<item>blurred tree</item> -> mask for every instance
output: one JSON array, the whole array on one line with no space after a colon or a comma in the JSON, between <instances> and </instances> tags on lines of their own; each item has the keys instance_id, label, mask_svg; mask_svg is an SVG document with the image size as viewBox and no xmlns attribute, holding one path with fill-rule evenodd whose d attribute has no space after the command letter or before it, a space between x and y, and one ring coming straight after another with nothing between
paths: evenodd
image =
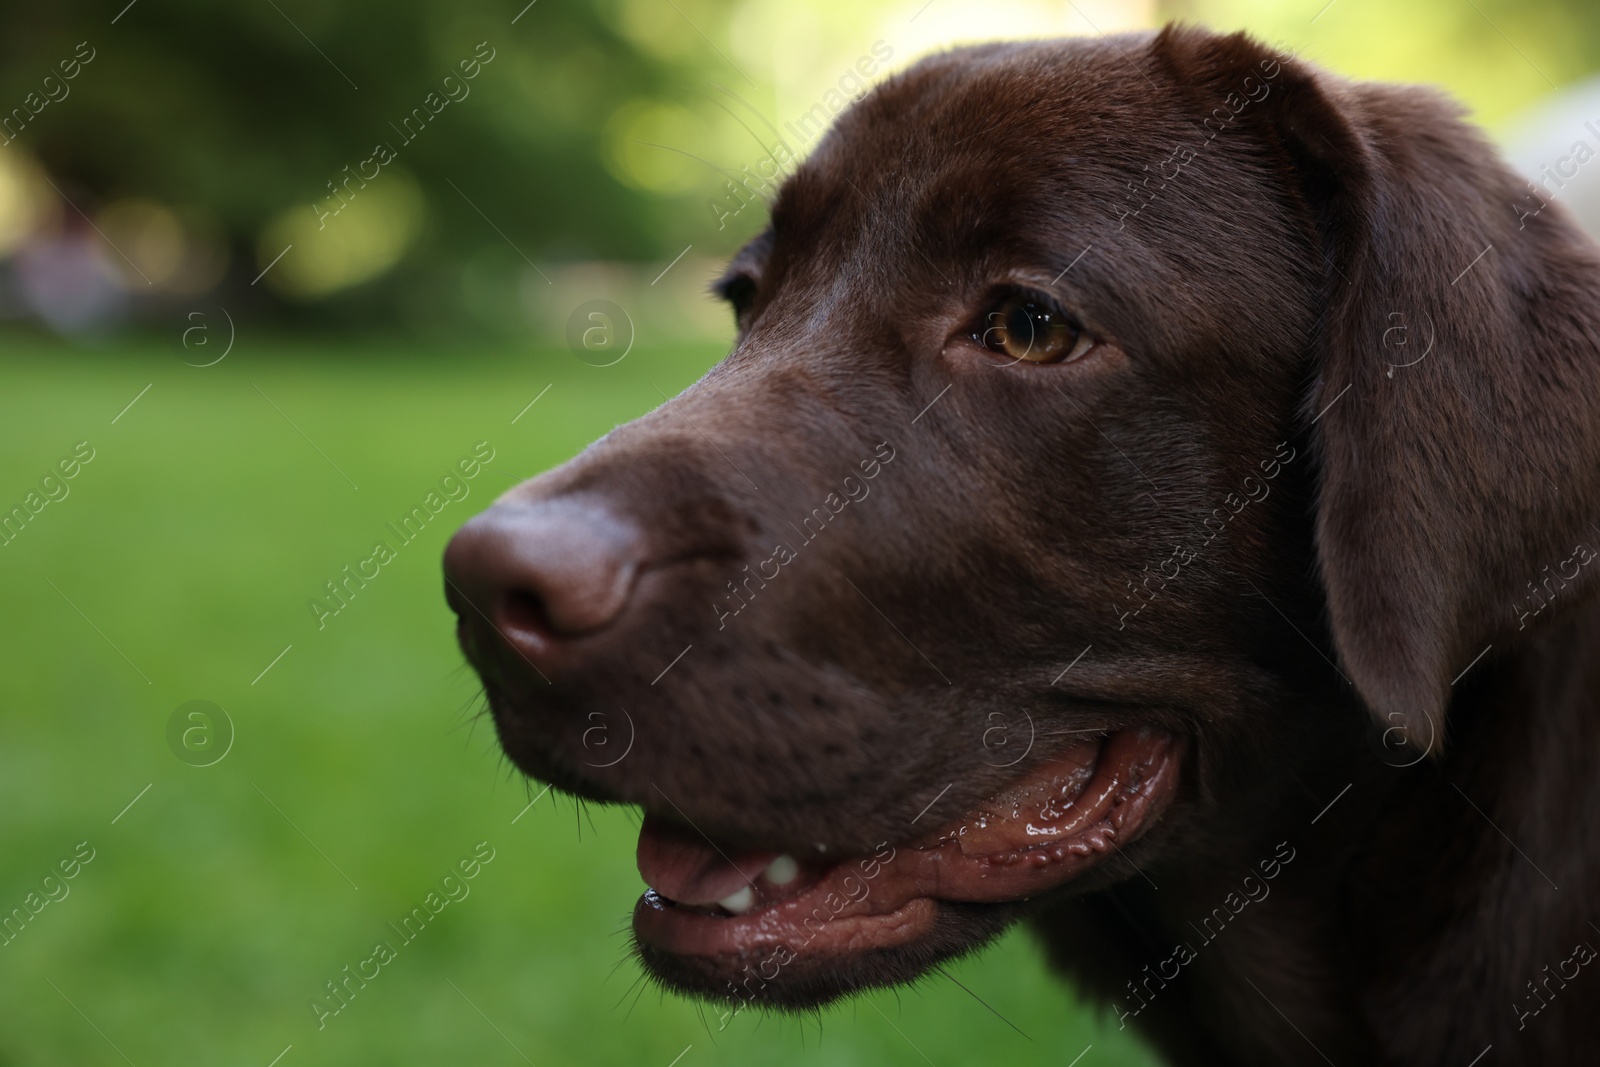
<instances>
[{"instance_id":1,"label":"blurred tree","mask_svg":"<svg viewBox=\"0 0 1600 1067\"><path fill-rule=\"evenodd\" d=\"M0 8L0 257L8 250L6 201L35 159L55 190L41 184L58 228L93 233L61 199L68 196L116 246L135 293L170 261L173 229L215 238L230 251L228 284L256 296L271 288L283 310L311 320L446 322L514 303L518 280L542 287L538 272L574 260L666 261L694 241L696 256L724 253L763 223L758 209L723 220L709 205L725 198L726 178L765 158L780 119L800 114L882 35L900 65L924 47L913 35L944 19L968 39L993 32L997 16L978 5L821 0L802 9L769 0L156 0L67 0ZM1500 129L1534 100L1600 66L1600 7L1583 0L1304 0L1161 0L1156 15L1251 31L1352 76L1440 83L1466 101L1480 120ZM780 67L790 82L783 116L774 105L772 80ZM250 279L275 262L264 284L251 288Z\"/></svg>"},{"instance_id":2,"label":"blurred tree","mask_svg":"<svg viewBox=\"0 0 1600 1067\"><path fill-rule=\"evenodd\" d=\"M690 82L704 83L717 54L697 37L691 49L662 49L661 41L727 22L724 9L689 0L662 9L681 25L642 25L629 0L593 4L411 0L146 0L12 5L0 9L0 121L0 151L33 155L62 193L88 213L125 197L145 198L216 221L234 249L235 275L249 280L292 240L297 250L270 278L289 299L322 296L402 261L380 294L356 293L352 303L365 312L382 311L397 292L421 300L445 269L484 255L525 268L522 259L656 259L703 229L706 178L642 189L604 144L617 115L635 114L629 136L674 116L666 104ZM696 131L667 121L662 136L688 138ZM692 154L704 146L672 145Z\"/></svg>"}]
</instances>

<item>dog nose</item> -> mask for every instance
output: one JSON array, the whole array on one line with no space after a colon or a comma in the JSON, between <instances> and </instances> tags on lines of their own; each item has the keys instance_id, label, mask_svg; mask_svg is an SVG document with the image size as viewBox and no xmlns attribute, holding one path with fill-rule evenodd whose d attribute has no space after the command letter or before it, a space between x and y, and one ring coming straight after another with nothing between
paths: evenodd
<instances>
[{"instance_id":1,"label":"dog nose","mask_svg":"<svg viewBox=\"0 0 1600 1067\"><path fill-rule=\"evenodd\" d=\"M554 643L603 628L621 613L629 598L640 563L642 537L635 527L598 502L570 497L535 502L498 504L472 519L453 536L444 557L448 603L468 628L488 621L505 641L526 658L549 650Z\"/></svg>"}]
</instances>

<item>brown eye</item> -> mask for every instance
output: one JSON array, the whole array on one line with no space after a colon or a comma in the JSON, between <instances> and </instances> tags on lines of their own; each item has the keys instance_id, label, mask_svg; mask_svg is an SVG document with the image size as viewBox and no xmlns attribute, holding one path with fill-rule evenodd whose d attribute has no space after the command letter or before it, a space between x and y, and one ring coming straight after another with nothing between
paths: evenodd
<instances>
[{"instance_id":1,"label":"brown eye","mask_svg":"<svg viewBox=\"0 0 1600 1067\"><path fill-rule=\"evenodd\" d=\"M985 317L985 327L979 339L986 348L1015 360L1046 364L1066 362L1081 356L1094 346L1094 341L1058 307L1045 299L1026 293L1013 293L1000 301Z\"/></svg>"}]
</instances>

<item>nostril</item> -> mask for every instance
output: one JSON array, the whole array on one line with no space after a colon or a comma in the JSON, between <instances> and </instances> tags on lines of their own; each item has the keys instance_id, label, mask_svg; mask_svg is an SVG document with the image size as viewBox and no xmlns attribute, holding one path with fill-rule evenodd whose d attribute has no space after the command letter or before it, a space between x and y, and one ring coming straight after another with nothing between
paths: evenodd
<instances>
[{"instance_id":1,"label":"nostril","mask_svg":"<svg viewBox=\"0 0 1600 1067\"><path fill-rule=\"evenodd\" d=\"M554 631L545 602L539 595L531 591L514 589L508 592L500 605L498 621L502 629L510 633L548 638Z\"/></svg>"}]
</instances>

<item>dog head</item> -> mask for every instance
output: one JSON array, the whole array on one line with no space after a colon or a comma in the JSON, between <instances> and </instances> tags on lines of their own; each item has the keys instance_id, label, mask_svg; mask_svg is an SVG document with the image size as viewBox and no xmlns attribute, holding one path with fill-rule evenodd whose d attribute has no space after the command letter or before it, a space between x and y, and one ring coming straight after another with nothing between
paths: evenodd
<instances>
[{"instance_id":1,"label":"dog head","mask_svg":"<svg viewBox=\"0 0 1600 1067\"><path fill-rule=\"evenodd\" d=\"M849 110L775 197L769 227L737 255L718 287L740 324L734 351L685 393L510 493L459 532L446 554L447 593L507 753L526 772L588 799L641 806L640 869L652 886L635 910L635 938L648 969L676 989L791 1007L906 978L990 938L1041 896L1094 891L1207 847L1209 826L1243 803L1271 803L1268 782L1309 734L1369 713L1423 747L1442 743L1451 679L1483 644L1504 639L1530 560L1565 559L1594 493L1597 422L1540 418L1527 407L1572 389L1596 396L1591 366L1569 359L1572 325L1539 316L1558 260L1594 262L1557 211L1518 217L1519 187L1444 103L1424 92L1347 85L1243 38L1171 30L1153 36L967 48L924 60ZM1543 432L1509 432L1494 416L1510 405Z\"/></svg>"}]
</instances>

